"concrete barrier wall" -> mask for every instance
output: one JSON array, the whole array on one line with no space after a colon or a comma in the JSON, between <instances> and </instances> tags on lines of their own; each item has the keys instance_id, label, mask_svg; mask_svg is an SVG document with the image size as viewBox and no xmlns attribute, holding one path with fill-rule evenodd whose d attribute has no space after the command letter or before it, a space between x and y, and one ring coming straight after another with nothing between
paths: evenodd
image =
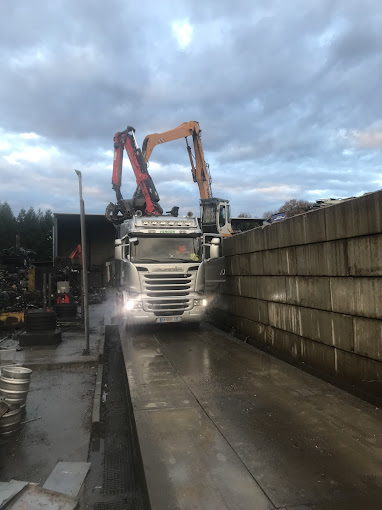
<instances>
[{"instance_id":1,"label":"concrete barrier wall","mask_svg":"<svg viewBox=\"0 0 382 510\"><path fill-rule=\"evenodd\" d=\"M214 315L227 326L232 327L257 345L263 345L305 364L326 375L355 386L366 393L382 398L382 191L371 194L320 210L314 211L262 228L258 228L224 240L227 280L213 296L212 309Z\"/></svg>"}]
</instances>

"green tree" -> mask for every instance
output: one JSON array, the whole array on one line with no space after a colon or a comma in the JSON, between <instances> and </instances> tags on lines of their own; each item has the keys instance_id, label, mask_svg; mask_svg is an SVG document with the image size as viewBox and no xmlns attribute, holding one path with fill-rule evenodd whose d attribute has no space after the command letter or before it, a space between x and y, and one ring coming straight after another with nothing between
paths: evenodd
<instances>
[{"instance_id":1,"label":"green tree","mask_svg":"<svg viewBox=\"0 0 382 510\"><path fill-rule=\"evenodd\" d=\"M43 261L50 261L52 258L52 239L53 215L50 210L43 212L39 208L37 213L32 206L26 212L23 208L19 213L17 220L18 232L20 235L21 246L27 249L31 249L37 253L36 260Z\"/></svg>"},{"instance_id":2,"label":"green tree","mask_svg":"<svg viewBox=\"0 0 382 510\"><path fill-rule=\"evenodd\" d=\"M16 239L17 222L11 208L7 202L1 203L0 201L0 249L8 248L15 245Z\"/></svg>"}]
</instances>

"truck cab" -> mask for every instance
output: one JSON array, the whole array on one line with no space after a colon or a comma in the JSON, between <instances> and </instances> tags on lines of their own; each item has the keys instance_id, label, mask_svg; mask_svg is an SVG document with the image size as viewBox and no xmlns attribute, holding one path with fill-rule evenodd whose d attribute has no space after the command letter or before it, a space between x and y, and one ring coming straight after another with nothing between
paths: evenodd
<instances>
[{"instance_id":1,"label":"truck cab","mask_svg":"<svg viewBox=\"0 0 382 510\"><path fill-rule=\"evenodd\" d=\"M154 216L148 217L135 215L118 226L118 237L115 242L116 281L117 299L117 313L128 325L179 322L198 323L203 319L207 305L205 281L205 265L206 259L218 257L221 253L221 238L215 235L204 236L195 217Z\"/></svg>"}]
</instances>

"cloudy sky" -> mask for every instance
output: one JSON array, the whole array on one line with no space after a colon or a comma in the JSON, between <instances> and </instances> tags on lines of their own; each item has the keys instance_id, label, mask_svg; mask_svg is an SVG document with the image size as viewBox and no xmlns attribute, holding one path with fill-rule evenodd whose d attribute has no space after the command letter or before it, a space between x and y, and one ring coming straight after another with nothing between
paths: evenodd
<instances>
[{"instance_id":1,"label":"cloudy sky","mask_svg":"<svg viewBox=\"0 0 382 510\"><path fill-rule=\"evenodd\" d=\"M186 121L196 120L200 123L205 156L211 167L213 195L231 200L233 215L245 212L258 216L292 198L314 201L320 198L354 196L382 188L382 5L374 0L215 0L174 1L94 0L21 0L14 2L3 0L0 4L0 53L1 69L0 92L0 202L8 201L15 212L30 205L59 212L78 212L78 182L73 168L82 170L86 212L102 213L114 196L111 186L113 134L132 124L140 146L146 134L171 129ZM158 190L164 210L180 204L181 212L198 209L198 188L192 181L184 139L156 147L151 159L150 171ZM126 155L123 177L123 196L128 199L135 189L133 174Z\"/></svg>"}]
</instances>

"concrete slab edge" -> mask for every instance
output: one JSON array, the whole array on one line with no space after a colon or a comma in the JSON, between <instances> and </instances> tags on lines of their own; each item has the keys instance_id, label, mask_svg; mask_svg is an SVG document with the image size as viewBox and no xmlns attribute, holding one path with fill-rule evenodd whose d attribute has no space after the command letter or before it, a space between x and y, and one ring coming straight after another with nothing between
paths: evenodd
<instances>
[{"instance_id":1,"label":"concrete slab edge","mask_svg":"<svg viewBox=\"0 0 382 510\"><path fill-rule=\"evenodd\" d=\"M34 362L21 361L20 364L26 368L30 368L35 370L40 369L44 369L49 370L67 368L78 368L92 366L96 366L98 362L98 358L94 356L90 357L87 357L82 360L74 361L73 360L65 362L50 363Z\"/></svg>"},{"instance_id":2,"label":"concrete slab edge","mask_svg":"<svg viewBox=\"0 0 382 510\"><path fill-rule=\"evenodd\" d=\"M100 429L101 415L101 408L102 388L103 368L103 364L99 364L98 367L96 380L94 394L93 402L92 419L92 433L99 433Z\"/></svg>"},{"instance_id":3,"label":"concrete slab edge","mask_svg":"<svg viewBox=\"0 0 382 510\"><path fill-rule=\"evenodd\" d=\"M105 334L101 336L99 344L98 358L98 362L101 363L103 363L104 355L105 337L106 336Z\"/></svg>"}]
</instances>

